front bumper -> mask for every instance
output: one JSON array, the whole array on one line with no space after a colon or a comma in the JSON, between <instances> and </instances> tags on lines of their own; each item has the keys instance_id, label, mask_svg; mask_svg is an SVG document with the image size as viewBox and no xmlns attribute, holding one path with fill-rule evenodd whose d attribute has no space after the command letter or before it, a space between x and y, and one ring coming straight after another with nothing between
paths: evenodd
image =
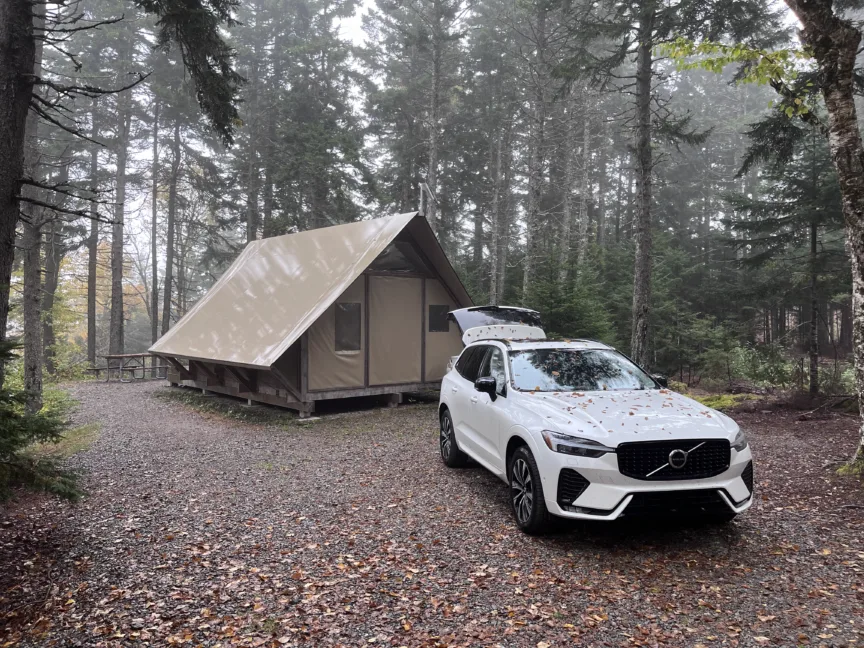
<instances>
[{"instance_id":1,"label":"front bumper","mask_svg":"<svg viewBox=\"0 0 864 648\"><path fill-rule=\"evenodd\" d=\"M727 512L741 513L751 506L753 498L751 490L742 475L753 459L748 446L741 453L732 449L729 468L717 476L701 479L666 481L647 481L631 478L620 473L616 454L610 453L596 459L570 456L551 452L541 452L541 457L536 457L543 481L544 495L549 512L561 517L574 519L613 520L638 513L653 515L671 514L696 515L706 512ZM574 499L559 493L559 479L565 469L575 471L589 483Z\"/></svg>"}]
</instances>

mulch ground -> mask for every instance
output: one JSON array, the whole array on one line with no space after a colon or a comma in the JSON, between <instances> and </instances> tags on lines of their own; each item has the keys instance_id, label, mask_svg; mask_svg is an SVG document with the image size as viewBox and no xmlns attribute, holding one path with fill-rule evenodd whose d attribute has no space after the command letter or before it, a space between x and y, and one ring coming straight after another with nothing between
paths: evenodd
<instances>
[{"instance_id":1,"label":"mulch ground","mask_svg":"<svg viewBox=\"0 0 864 648\"><path fill-rule=\"evenodd\" d=\"M756 459L758 498L751 511L724 527L692 527L656 522L642 525L574 524L554 535L536 539L520 533L509 518L506 486L481 469L446 470L438 459L435 405L416 405L344 414L301 425L294 420L283 425L242 423L157 397L166 386L92 383L74 388L81 405L75 423L101 422L100 439L72 462L84 471L87 497L75 505L44 497L22 497L0 512L0 645L77 646L529 646L863 646L864 636L864 489L859 481L835 476L836 464L855 446L856 420L847 418L797 422L795 411L744 412L736 417L750 436Z\"/></svg>"}]
</instances>

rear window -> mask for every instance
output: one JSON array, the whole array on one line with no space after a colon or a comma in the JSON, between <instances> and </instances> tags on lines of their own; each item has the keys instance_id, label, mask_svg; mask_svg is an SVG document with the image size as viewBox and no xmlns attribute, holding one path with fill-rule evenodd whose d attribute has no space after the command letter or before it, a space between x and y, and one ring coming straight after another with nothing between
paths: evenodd
<instances>
[{"instance_id":1,"label":"rear window","mask_svg":"<svg viewBox=\"0 0 864 648\"><path fill-rule=\"evenodd\" d=\"M485 306L483 307L473 307L452 311L451 316L457 323L463 333L471 328L482 326L516 324L542 328L542 323L539 314L535 311L525 309L509 307Z\"/></svg>"},{"instance_id":2,"label":"rear window","mask_svg":"<svg viewBox=\"0 0 864 648\"><path fill-rule=\"evenodd\" d=\"M462 354L456 364L455 368L462 377L472 382L476 380L478 374L482 363L485 357L487 346L473 346L466 349Z\"/></svg>"}]
</instances>

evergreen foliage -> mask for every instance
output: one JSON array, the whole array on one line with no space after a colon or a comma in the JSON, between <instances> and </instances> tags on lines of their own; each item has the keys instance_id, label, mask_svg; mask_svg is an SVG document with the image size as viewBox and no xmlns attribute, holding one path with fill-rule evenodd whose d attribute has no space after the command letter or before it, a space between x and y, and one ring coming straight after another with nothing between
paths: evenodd
<instances>
[{"instance_id":1,"label":"evergreen foliage","mask_svg":"<svg viewBox=\"0 0 864 648\"><path fill-rule=\"evenodd\" d=\"M7 498L15 487L23 486L31 489L49 492L72 499L78 495L75 476L60 466L56 460L50 457L36 455L31 451L34 444L55 442L60 439L66 426L64 406L44 406L40 412L33 414L26 412L28 395L24 390L13 385L7 374L7 379L0 391L0 499ZM7 370L10 364L17 359L15 342L3 339L0 343L0 366Z\"/></svg>"},{"instance_id":2,"label":"evergreen foliage","mask_svg":"<svg viewBox=\"0 0 864 648\"><path fill-rule=\"evenodd\" d=\"M75 103L76 120L101 146L70 138L54 125L42 131L48 179L57 178L60 159L69 161L70 182L100 190L99 218L107 220L118 185L116 163L124 149L127 157L123 279L126 352L145 351L155 329L162 334L205 293L249 240L415 209L434 164L436 233L476 302L528 304L540 309L551 334L602 339L630 354L640 216L648 212L650 289L645 365L686 382L728 386L804 385L800 364L809 349L810 294L809 223L817 221L817 332L821 362L842 377L852 349L849 267L838 222L838 189L824 146L813 139L824 119L811 69L796 54L778 58L770 48L786 36L777 5L756 0L732 4L708 0L609 2L411 0L407 2L340 0L253 0L236 5L220 2L212 18L232 25L214 73L230 58L238 99L236 117L219 117L232 128L233 146L226 148L197 101L196 75L185 73L183 46L164 52L152 46L212 30L211 20L179 30L149 17L125 0L98 0L86 6L88 21L127 18L71 37L80 71L55 51L46 51L46 78L147 78L128 92ZM81 374L87 335L84 325L86 283L92 287L94 357L108 349L108 225L70 216L62 219L62 257L69 264L56 291L56 377ZM639 163L634 137L634 89L640 21L653 12L649 137L641 142L651 161ZM693 42L712 65L676 66L659 55L682 53ZM789 72L782 97L770 86L769 64ZM734 85L736 77L763 73L765 84ZM124 142L119 127L127 98L130 127ZM640 208L640 181L651 183L651 200ZM724 56L745 66L717 75ZM84 209L87 204L69 197L67 205ZM843 390L840 379L823 387ZM96 261L86 281L88 256ZM145 6L158 14L169 5Z\"/></svg>"}]
</instances>

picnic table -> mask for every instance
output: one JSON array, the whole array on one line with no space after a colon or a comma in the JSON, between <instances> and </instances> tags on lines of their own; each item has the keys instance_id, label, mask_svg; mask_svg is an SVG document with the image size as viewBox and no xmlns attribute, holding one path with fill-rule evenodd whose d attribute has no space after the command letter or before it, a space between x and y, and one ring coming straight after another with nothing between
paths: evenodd
<instances>
[{"instance_id":1,"label":"picnic table","mask_svg":"<svg viewBox=\"0 0 864 648\"><path fill-rule=\"evenodd\" d=\"M93 369L98 373L106 370L106 382L110 382L112 378L112 372L116 373L117 378L122 382L130 382L136 380L164 378L168 366L164 364L158 364L160 358L149 353L133 353L129 354L110 354L99 356L105 359L107 366ZM128 374L129 378L124 378L124 373Z\"/></svg>"}]
</instances>

